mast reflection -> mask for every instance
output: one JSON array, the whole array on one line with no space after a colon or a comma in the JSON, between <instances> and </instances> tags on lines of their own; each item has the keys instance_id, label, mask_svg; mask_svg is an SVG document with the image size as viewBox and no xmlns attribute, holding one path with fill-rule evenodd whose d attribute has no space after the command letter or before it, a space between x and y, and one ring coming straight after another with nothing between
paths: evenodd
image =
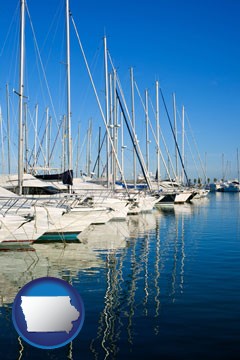
<instances>
[{"instance_id":1,"label":"mast reflection","mask_svg":"<svg viewBox=\"0 0 240 360\"><path fill-rule=\"evenodd\" d=\"M0 280L1 311L4 306L4 316L10 323L11 304L19 288L32 279L43 276L53 276L62 278L76 285L81 284L81 280L84 276L84 283L89 284L91 280L98 281L99 289L104 289L103 298L97 320L97 328L91 334L91 339L88 346L94 359L114 359L118 357L122 349L130 354L135 351L135 344L139 342L139 336L146 328L149 336L159 336L163 322L167 305L176 303L184 293L186 253L185 249L186 219L193 214L193 206L181 207L175 206L158 210L152 213L131 216L127 222L110 224L108 226L92 227L88 234L88 241L83 244L69 244L65 247L58 244L40 244L32 246L35 251L18 254L0 254L1 273ZM79 350L79 345L77 341L68 345L68 359L74 358ZM19 337L17 344L18 359L23 359L24 347ZM87 287L85 298L92 295L91 290ZM13 272L13 258L15 270Z\"/></svg>"}]
</instances>

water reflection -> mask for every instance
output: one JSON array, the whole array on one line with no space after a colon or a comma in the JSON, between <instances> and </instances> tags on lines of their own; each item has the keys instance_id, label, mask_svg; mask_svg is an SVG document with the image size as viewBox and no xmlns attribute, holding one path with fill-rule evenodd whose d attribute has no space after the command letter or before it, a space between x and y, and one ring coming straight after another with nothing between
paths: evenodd
<instances>
[{"instance_id":1,"label":"water reflection","mask_svg":"<svg viewBox=\"0 0 240 360\"><path fill-rule=\"evenodd\" d=\"M154 299L155 301L155 313L154 315L155 319L158 318L160 310L160 303L161 305L160 298L160 277L161 273L160 266L160 250L161 252L160 244L161 246L160 237L160 232L161 230L159 226L159 224L157 221L155 233L156 243L156 251L154 269L154 285L156 292ZM157 322L154 328L154 334L158 336L159 330L159 325Z\"/></svg>"},{"instance_id":2,"label":"water reflection","mask_svg":"<svg viewBox=\"0 0 240 360\"><path fill-rule=\"evenodd\" d=\"M104 306L99 316L97 335L92 339L90 347L95 359L115 359L120 350L120 343L124 343L125 350L128 346L128 353L132 353L138 333L145 321L148 325L147 332L151 331L155 337L160 333L160 317L162 308L169 299L173 302L184 292L184 266L185 262L184 239L185 208L183 212L179 211L166 219L164 211L157 211L151 214L133 217L129 219L130 238L128 251L117 256L112 253L107 256L106 282L107 286L104 298ZM161 286L163 286L163 291L161 294Z\"/></svg>"},{"instance_id":3,"label":"water reflection","mask_svg":"<svg viewBox=\"0 0 240 360\"><path fill-rule=\"evenodd\" d=\"M19 345L19 355L18 360L21 360L22 359L23 353L24 348L20 337L17 338Z\"/></svg>"},{"instance_id":4,"label":"water reflection","mask_svg":"<svg viewBox=\"0 0 240 360\"><path fill-rule=\"evenodd\" d=\"M21 287L32 279L43 276L56 276L71 282L75 280L79 284L91 284L92 289L95 283L100 283L102 289L106 289L98 316L94 321L97 325L97 330L92 330L89 324L90 341L88 358L101 359L116 359L124 345L125 353L131 353L135 351L135 345L139 340L139 336L146 330L149 336L158 337L161 333L161 317L167 304L178 302L184 293L185 266L187 257L185 249L186 221L189 225L188 219L193 216L197 208L192 205L161 208L152 213L132 216L125 222L115 222L89 227L81 236L82 244L37 244L32 247L32 251L0 253L0 287L1 307L10 306L16 294ZM79 349L71 344L68 347L68 358L72 359ZM23 359L24 347L19 337L18 342L18 359ZM88 289L83 288L85 299L92 296Z\"/></svg>"},{"instance_id":5,"label":"water reflection","mask_svg":"<svg viewBox=\"0 0 240 360\"><path fill-rule=\"evenodd\" d=\"M121 249L126 247L126 239L128 235L127 226L117 222L89 228L88 239L85 243L69 244L35 244L30 248L26 248L25 251L0 251L0 306L12 303L18 290L28 282L36 278L47 276L59 277L65 279L70 280L77 277L80 271L93 275L98 272L98 269L105 267L105 263L100 253L105 251Z\"/></svg>"}]
</instances>

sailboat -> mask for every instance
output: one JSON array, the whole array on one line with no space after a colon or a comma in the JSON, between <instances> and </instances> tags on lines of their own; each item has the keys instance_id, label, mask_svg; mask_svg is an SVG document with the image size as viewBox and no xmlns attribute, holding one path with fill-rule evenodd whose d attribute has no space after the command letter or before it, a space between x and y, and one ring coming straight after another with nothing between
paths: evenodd
<instances>
[{"instance_id":1,"label":"sailboat","mask_svg":"<svg viewBox=\"0 0 240 360\"><path fill-rule=\"evenodd\" d=\"M26 199L22 196L23 178L23 129L22 125L23 109L24 69L24 38L25 16L25 0L20 0L20 12L21 16L20 27L20 66L19 89L18 95L19 97L19 123L18 146L18 191L19 195L15 197L10 193L6 193L7 190L0 189L0 219L1 223L0 236L0 245L16 245L23 244L25 245L31 243L48 229L51 227L55 220L57 218L63 214L63 209L48 207L44 204L39 202L36 199L33 203L30 199Z\"/></svg>"}]
</instances>

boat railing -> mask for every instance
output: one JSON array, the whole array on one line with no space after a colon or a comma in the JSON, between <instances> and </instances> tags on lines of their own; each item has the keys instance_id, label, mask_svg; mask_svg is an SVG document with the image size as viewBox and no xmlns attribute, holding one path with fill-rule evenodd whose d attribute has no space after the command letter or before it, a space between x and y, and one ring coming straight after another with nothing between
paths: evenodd
<instances>
[{"instance_id":1,"label":"boat railing","mask_svg":"<svg viewBox=\"0 0 240 360\"><path fill-rule=\"evenodd\" d=\"M29 200L28 198L16 197L5 198L1 197L0 200L0 210L1 214L5 215L8 213L16 213L21 209L29 209L31 208L31 204L29 204Z\"/></svg>"},{"instance_id":2,"label":"boat railing","mask_svg":"<svg viewBox=\"0 0 240 360\"><path fill-rule=\"evenodd\" d=\"M19 213L23 210L31 210L32 206L47 207L62 207L66 210L69 206L69 199L65 198L60 198L44 197L42 200L40 197L36 198L26 197L20 196L22 197L4 197L0 197L0 212L3 216L9 213L15 213L15 214ZM75 198L71 200L74 202Z\"/></svg>"},{"instance_id":3,"label":"boat railing","mask_svg":"<svg viewBox=\"0 0 240 360\"><path fill-rule=\"evenodd\" d=\"M110 199L131 200L137 199L139 196L143 196L147 192L137 189L131 190L128 195L125 190L121 191L115 191L112 189L79 189L79 191L76 190L73 194L66 194L62 197L54 197L50 196L38 197L21 196L3 197L5 196L0 197L0 212L3 216L8 213L19 213L23 210L31 210L31 206L48 206L53 207L62 208L67 211L77 206L85 206L92 207L95 205L103 204L106 199Z\"/></svg>"}]
</instances>

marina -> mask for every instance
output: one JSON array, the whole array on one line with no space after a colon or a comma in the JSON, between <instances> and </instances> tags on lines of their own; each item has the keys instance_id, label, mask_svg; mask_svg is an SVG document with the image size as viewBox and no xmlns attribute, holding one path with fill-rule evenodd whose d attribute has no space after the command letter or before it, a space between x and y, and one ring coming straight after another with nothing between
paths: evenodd
<instances>
[{"instance_id":1,"label":"marina","mask_svg":"<svg viewBox=\"0 0 240 360\"><path fill-rule=\"evenodd\" d=\"M239 358L240 342L240 264L240 178L238 126L239 108L228 96L228 109L222 97L222 82L228 95L230 81L237 83L237 71L231 73L221 56L210 65L208 61L216 55L204 39L211 38L218 54L223 54L218 34L202 28L202 20L191 3L186 13L174 0L176 18L173 32L166 20L171 18L173 4L153 0L146 8L140 1L124 2L118 12L122 22L117 25L108 0L101 2L77 2L66 0L37 3L32 0L11 0L4 8L1 16L0 56L0 170L0 358L4 360L79 359L110 360L133 359L233 360ZM230 25L235 22L224 17L224 22L216 21L217 28L225 32L223 24L227 21L229 54L236 50L230 46L236 33ZM42 296L46 309L49 304L57 324L48 324L33 306L42 309ZM47 278L46 293L38 289L26 290L25 285L40 278ZM116 40L105 29L99 44L94 43L104 21L111 26ZM215 15L214 1L208 7L207 20L210 29ZM226 5L225 0L220 4L221 15L239 13ZM219 123L226 120L230 123L228 137ZM62 317L65 307L71 312L72 320ZM202 45L208 56L197 55ZM193 48L193 57L183 52ZM135 29L131 22L134 17L138 25ZM38 314L39 325L31 314ZM123 42L120 32L124 34L127 43ZM19 305L24 298L24 311ZM20 322L25 332L18 331ZM56 297L61 310L55 306ZM166 39L175 45L168 46ZM162 34L154 28L162 28ZM25 313L31 324L29 328ZM42 341L47 332L49 337ZM190 32L186 24L191 24Z\"/></svg>"}]
</instances>

